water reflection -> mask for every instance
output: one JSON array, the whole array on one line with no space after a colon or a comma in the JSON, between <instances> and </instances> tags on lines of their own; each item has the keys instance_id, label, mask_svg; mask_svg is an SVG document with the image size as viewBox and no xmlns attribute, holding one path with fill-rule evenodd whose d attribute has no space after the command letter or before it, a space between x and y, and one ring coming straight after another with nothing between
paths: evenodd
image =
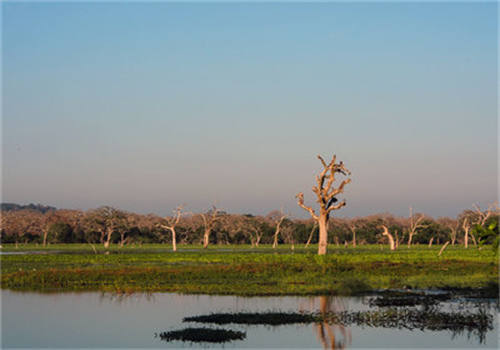
<instances>
[{"instance_id":1,"label":"water reflection","mask_svg":"<svg viewBox=\"0 0 500 350\"><path fill-rule=\"evenodd\" d=\"M338 313L349 310L346 304L346 298L327 296L321 296L319 297L309 298L307 308L305 303L299 303L299 312L314 312L319 311L324 320L321 322L316 323L312 326L318 339L322 345L324 349L344 349L352 344L352 333L350 329L340 324L332 324L327 321L329 313Z\"/></svg>"},{"instance_id":2,"label":"water reflection","mask_svg":"<svg viewBox=\"0 0 500 350\"><path fill-rule=\"evenodd\" d=\"M444 301L440 313L470 315L464 319L470 326L455 329L434 327L421 327L416 312L425 311L420 305L413 308L401 307L396 313L387 308L371 306L367 299L347 297L269 297L249 298L226 296L186 295L163 293L124 293L120 294L102 293L83 293L43 294L2 291L2 346L6 348L16 347L35 348L90 348L157 348L162 346L161 339L153 337L154 333L168 332L193 326L183 321L184 317L217 313L233 314L246 312L265 314L271 311L292 314L312 315L320 318L277 326L258 324L229 323L221 325L207 324L211 328L215 327L247 333L246 339L232 343L239 348L313 348L336 349L377 347L381 348L424 347L429 348L494 347L498 345L496 321L476 332L481 313L490 315L492 321L496 320L495 303L484 304L477 300ZM180 341L169 344L175 347L186 346ZM400 315L406 315L407 319L397 320ZM439 319L443 315L437 314L432 317ZM411 330L408 326L420 326Z\"/></svg>"},{"instance_id":3,"label":"water reflection","mask_svg":"<svg viewBox=\"0 0 500 350\"><path fill-rule=\"evenodd\" d=\"M332 325L325 321L316 325L317 333L324 349L344 349L352 343L352 339L351 330L341 325ZM326 296L319 297L320 311L326 321L328 313L334 312L345 311L344 303L340 299ZM342 335L341 339L336 339L336 331Z\"/></svg>"}]
</instances>

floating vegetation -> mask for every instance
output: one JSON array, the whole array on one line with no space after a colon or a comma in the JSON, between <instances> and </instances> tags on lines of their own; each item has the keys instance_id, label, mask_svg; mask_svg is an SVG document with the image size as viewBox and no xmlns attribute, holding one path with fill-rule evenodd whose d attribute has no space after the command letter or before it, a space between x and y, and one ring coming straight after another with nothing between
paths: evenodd
<instances>
[{"instance_id":1,"label":"floating vegetation","mask_svg":"<svg viewBox=\"0 0 500 350\"><path fill-rule=\"evenodd\" d=\"M179 341L199 343L203 342L214 343L223 343L238 340L243 340L247 337L245 332L221 329L205 328L185 328L185 329L166 332L156 334L160 339L167 342L174 341Z\"/></svg>"},{"instance_id":2,"label":"floating vegetation","mask_svg":"<svg viewBox=\"0 0 500 350\"><path fill-rule=\"evenodd\" d=\"M369 306L386 307L405 307L420 306L428 307L437 305L444 301L450 300L453 297L449 294L425 295L418 295L411 293L396 295L384 295L380 297L374 298L369 299Z\"/></svg>"},{"instance_id":3,"label":"floating vegetation","mask_svg":"<svg viewBox=\"0 0 500 350\"><path fill-rule=\"evenodd\" d=\"M480 343L484 340L486 333L493 328L493 316L483 310L476 312L442 312L436 309L412 309L389 308L376 311L368 311L312 313L283 313L275 312L253 313L218 313L184 318L183 322L190 322L209 323L221 325L226 324L266 325L275 326L299 323L325 323L347 326L354 325L372 327L393 328L414 330L414 329L435 331L448 330L455 334L465 331L478 336Z\"/></svg>"},{"instance_id":4,"label":"floating vegetation","mask_svg":"<svg viewBox=\"0 0 500 350\"><path fill-rule=\"evenodd\" d=\"M297 313L267 312L265 313L216 313L208 315L204 315L184 318L183 322L211 323L220 325L233 323L234 324L261 325L269 325L273 326L290 324L322 322L322 318L315 314Z\"/></svg>"},{"instance_id":5,"label":"floating vegetation","mask_svg":"<svg viewBox=\"0 0 500 350\"><path fill-rule=\"evenodd\" d=\"M389 308L377 311L366 311L331 313L329 316L329 322L346 326L351 325L374 327L405 329L414 330L414 329L435 331L448 330L456 334L468 331L469 335L473 334L477 336L480 342L483 342L488 331L493 329L493 316L485 311L481 310L477 312L442 312L435 310L423 309L425 310Z\"/></svg>"}]
</instances>

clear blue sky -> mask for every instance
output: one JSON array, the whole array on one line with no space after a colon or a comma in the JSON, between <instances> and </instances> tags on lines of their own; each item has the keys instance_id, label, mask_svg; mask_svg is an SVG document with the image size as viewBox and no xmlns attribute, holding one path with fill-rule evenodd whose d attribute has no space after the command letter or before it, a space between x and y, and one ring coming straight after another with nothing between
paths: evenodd
<instances>
[{"instance_id":1,"label":"clear blue sky","mask_svg":"<svg viewBox=\"0 0 500 350\"><path fill-rule=\"evenodd\" d=\"M312 203L313 175L321 169L316 154L328 157L334 152L351 169L353 182L346 189L347 206L335 215L354 216L386 211L405 216L410 206L434 216L453 215L477 202L484 205L497 199L497 3L317 3L313 4L281 3L242 4L216 3L3 3L3 36L3 183L2 200L21 203L36 202L68 208L88 208L106 204L134 211L167 214L180 202L195 212L208 207L213 202L231 212L262 214L281 206L294 215L306 217L293 198L297 192L305 191L307 202Z\"/></svg>"}]
</instances>

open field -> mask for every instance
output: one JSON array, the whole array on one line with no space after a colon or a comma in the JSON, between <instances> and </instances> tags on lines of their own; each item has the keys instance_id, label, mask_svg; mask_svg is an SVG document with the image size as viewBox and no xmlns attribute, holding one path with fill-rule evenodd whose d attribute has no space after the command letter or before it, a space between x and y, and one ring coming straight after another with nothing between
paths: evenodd
<instances>
[{"instance_id":1,"label":"open field","mask_svg":"<svg viewBox=\"0 0 500 350\"><path fill-rule=\"evenodd\" d=\"M388 288L476 288L489 287L496 295L498 286L498 258L491 249L465 249L460 246L448 247L441 257L437 257L440 247L414 246L409 249L404 247L392 252L385 246L372 245L352 248L330 246L328 256L316 256L317 246L311 246L307 249L297 245L292 253L289 246L284 245L275 250L268 246L253 248L249 246L213 246L203 250L200 246L180 246L178 252L172 253L170 245L151 245L119 247L112 246L107 255L101 246L96 246L97 252L90 245L78 244L52 245L46 248L34 245L5 245L2 250L1 279L3 289L38 291L64 291L169 292L244 295L350 295ZM11 252L29 252L34 254L7 254Z\"/></svg>"}]
</instances>

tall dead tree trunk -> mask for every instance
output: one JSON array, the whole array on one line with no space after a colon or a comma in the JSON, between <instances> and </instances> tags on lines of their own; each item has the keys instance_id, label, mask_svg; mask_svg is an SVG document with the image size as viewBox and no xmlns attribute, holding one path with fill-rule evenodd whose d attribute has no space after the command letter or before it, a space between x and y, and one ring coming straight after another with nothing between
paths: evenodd
<instances>
[{"instance_id":1,"label":"tall dead tree trunk","mask_svg":"<svg viewBox=\"0 0 500 350\"><path fill-rule=\"evenodd\" d=\"M447 241L442 247L439 252L438 255L438 256L442 256L441 255L447 247L449 245L450 241Z\"/></svg>"},{"instance_id":2,"label":"tall dead tree trunk","mask_svg":"<svg viewBox=\"0 0 500 350\"><path fill-rule=\"evenodd\" d=\"M45 247L47 243L48 232L49 230L47 226L45 229L44 227L43 234L43 246Z\"/></svg>"},{"instance_id":3,"label":"tall dead tree trunk","mask_svg":"<svg viewBox=\"0 0 500 350\"><path fill-rule=\"evenodd\" d=\"M167 229L172 233L172 245L174 253L177 249L176 242L176 233L175 228L176 226L179 222L182 215L182 212L183 206L178 206L174 211L174 216L172 217L166 217L165 220L167 224L165 225L160 225L162 228Z\"/></svg>"},{"instance_id":4,"label":"tall dead tree trunk","mask_svg":"<svg viewBox=\"0 0 500 350\"><path fill-rule=\"evenodd\" d=\"M306 243L305 248L309 248L308 247L312 239L314 233L318 225L316 221L315 221L311 230L310 234Z\"/></svg>"},{"instance_id":5,"label":"tall dead tree trunk","mask_svg":"<svg viewBox=\"0 0 500 350\"><path fill-rule=\"evenodd\" d=\"M464 247L467 248L468 248L468 239L470 227L468 218L466 218L463 220L462 227L464 231Z\"/></svg>"},{"instance_id":6,"label":"tall dead tree trunk","mask_svg":"<svg viewBox=\"0 0 500 350\"><path fill-rule=\"evenodd\" d=\"M354 226L350 226L350 229L352 233L352 244L355 249L356 247L356 227Z\"/></svg>"},{"instance_id":7,"label":"tall dead tree trunk","mask_svg":"<svg viewBox=\"0 0 500 350\"><path fill-rule=\"evenodd\" d=\"M110 244L111 239L113 231L113 229L112 227L108 227L106 231L106 239L104 243L104 248L108 249Z\"/></svg>"},{"instance_id":8,"label":"tall dead tree trunk","mask_svg":"<svg viewBox=\"0 0 500 350\"><path fill-rule=\"evenodd\" d=\"M387 236L389 241L390 250L395 250L395 242L393 236L389 233L388 228L384 225L382 225L382 227L384 231L382 234L383 236Z\"/></svg>"},{"instance_id":9,"label":"tall dead tree trunk","mask_svg":"<svg viewBox=\"0 0 500 350\"><path fill-rule=\"evenodd\" d=\"M344 166L343 162L336 163L336 156L333 155L332 160L327 164L322 157L318 155L318 157L324 168L316 178L317 185L313 187L313 191L316 195L318 204L320 205L319 216L315 213L314 209L304 204L304 195L302 192L297 195L298 201L298 205L310 213L314 220L318 221L319 231L319 240L318 255L323 255L327 253L328 229L328 223L330 212L341 208L346 205L345 200L335 204L338 201L335 196L343 192L345 185L351 182L351 178L344 179L336 189L334 186L336 172L345 175L350 175L350 173Z\"/></svg>"}]
</instances>

